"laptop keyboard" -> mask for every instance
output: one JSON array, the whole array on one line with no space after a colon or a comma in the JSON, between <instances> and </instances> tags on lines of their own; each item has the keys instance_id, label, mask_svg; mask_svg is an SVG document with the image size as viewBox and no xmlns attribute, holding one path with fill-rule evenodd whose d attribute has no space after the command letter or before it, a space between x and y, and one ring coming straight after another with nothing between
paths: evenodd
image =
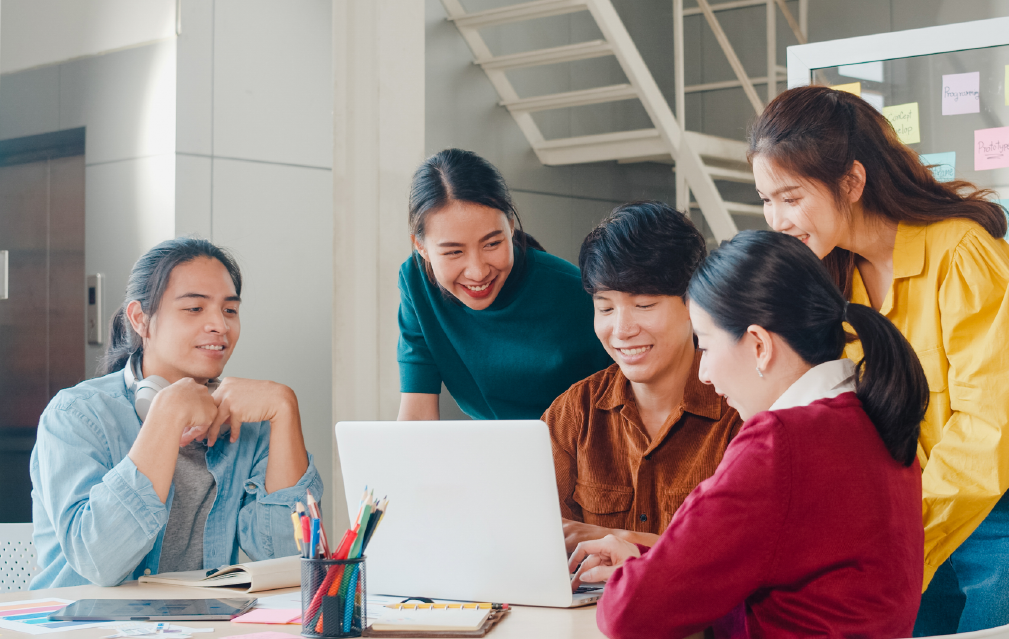
<instances>
[{"instance_id":1,"label":"laptop keyboard","mask_svg":"<svg viewBox=\"0 0 1009 639\"><path fill-rule=\"evenodd\" d=\"M579 586L575 591L574 589L574 594L580 594L600 591L604 588L601 587L589 586Z\"/></svg>"}]
</instances>

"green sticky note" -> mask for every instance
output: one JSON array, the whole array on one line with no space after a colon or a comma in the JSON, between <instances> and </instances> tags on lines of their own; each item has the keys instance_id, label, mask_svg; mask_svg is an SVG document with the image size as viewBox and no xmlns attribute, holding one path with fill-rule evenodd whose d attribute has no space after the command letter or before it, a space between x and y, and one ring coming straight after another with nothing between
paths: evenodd
<instances>
[{"instance_id":1,"label":"green sticky note","mask_svg":"<svg viewBox=\"0 0 1009 639\"><path fill-rule=\"evenodd\" d=\"M917 102L891 106L883 108L882 113L892 124L901 142L905 144L914 144L920 142L919 118L919 111Z\"/></svg>"},{"instance_id":2,"label":"green sticky note","mask_svg":"<svg viewBox=\"0 0 1009 639\"><path fill-rule=\"evenodd\" d=\"M920 157L922 164L932 166L932 171L936 179L940 182L947 182L955 179L956 152L943 152L945 153L921 154Z\"/></svg>"}]
</instances>

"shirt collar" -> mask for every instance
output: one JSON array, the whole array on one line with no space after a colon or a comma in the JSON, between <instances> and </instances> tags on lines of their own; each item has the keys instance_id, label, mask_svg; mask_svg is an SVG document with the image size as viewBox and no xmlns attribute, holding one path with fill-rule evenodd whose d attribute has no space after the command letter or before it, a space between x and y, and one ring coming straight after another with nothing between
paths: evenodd
<instances>
[{"instance_id":1,"label":"shirt collar","mask_svg":"<svg viewBox=\"0 0 1009 639\"><path fill-rule=\"evenodd\" d=\"M926 226L910 225L900 222L898 227L893 254L893 279L912 277L920 275L924 267Z\"/></svg>"},{"instance_id":2,"label":"shirt collar","mask_svg":"<svg viewBox=\"0 0 1009 639\"><path fill-rule=\"evenodd\" d=\"M700 351L695 350L691 371L684 388L683 405L684 412L714 420L719 420L722 416L722 402L711 386L703 383L699 380L698 372L701 355ZM618 370L596 403L596 408L603 410L611 410L629 404L635 403L633 393L629 382L618 366Z\"/></svg>"},{"instance_id":3,"label":"shirt collar","mask_svg":"<svg viewBox=\"0 0 1009 639\"><path fill-rule=\"evenodd\" d=\"M810 369L790 386L772 405L769 410L782 410L795 407L808 405L818 400L836 397L844 393L855 391L856 373L853 362L848 359L840 359L823 363Z\"/></svg>"}]
</instances>

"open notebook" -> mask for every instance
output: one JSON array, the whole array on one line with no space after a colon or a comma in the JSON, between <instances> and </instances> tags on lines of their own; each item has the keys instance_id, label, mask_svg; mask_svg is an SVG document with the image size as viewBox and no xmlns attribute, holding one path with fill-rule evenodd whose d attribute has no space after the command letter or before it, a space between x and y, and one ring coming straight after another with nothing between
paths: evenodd
<instances>
[{"instance_id":1,"label":"open notebook","mask_svg":"<svg viewBox=\"0 0 1009 639\"><path fill-rule=\"evenodd\" d=\"M205 570L165 573L140 577L138 582L166 585L174 585L192 587L206 587L234 589L248 593L300 586L301 576L300 556L290 556L281 558L243 563L222 568L208 576Z\"/></svg>"}]
</instances>

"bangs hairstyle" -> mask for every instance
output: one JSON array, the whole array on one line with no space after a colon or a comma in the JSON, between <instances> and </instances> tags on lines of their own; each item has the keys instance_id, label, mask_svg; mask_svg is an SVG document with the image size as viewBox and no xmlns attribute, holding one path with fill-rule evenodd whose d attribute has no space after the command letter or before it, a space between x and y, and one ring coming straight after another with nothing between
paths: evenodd
<instances>
[{"instance_id":1,"label":"bangs hairstyle","mask_svg":"<svg viewBox=\"0 0 1009 639\"><path fill-rule=\"evenodd\" d=\"M704 238L687 216L658 201L641 201L622 205L614 209L583 241L579 256L583 287L591 295L608 290L623 292L633 295L649 295L684 296L691 277L707 253Z\"/></svg>"},{"instance_id":2,"label":"bangs hairstyle","mask_svg":"<svg viewBox=\"0 0 1009 639\"><path fill-rule=\"evenodd\" d=\"M923 225L951 218L962 218L976 222L995 238L1006 236L1007 222L1002 207L993 201L995 193L963 180L937 181L929 167L922 164L917 153L900 141L891 123L871 105L855 95L821 86L804 86L784 91L768 105L749 130L748 157L751 163L756 156L764 157L774 165L799 177L816 181L827 187L843 212L850 208L843 195L848 175L856 159L865 167L866 179L861 201L867 212L892 221ZM853 253L836 247L823 261L835 283L849 300L854 261Z\"/></svg>"}]
</instances>

